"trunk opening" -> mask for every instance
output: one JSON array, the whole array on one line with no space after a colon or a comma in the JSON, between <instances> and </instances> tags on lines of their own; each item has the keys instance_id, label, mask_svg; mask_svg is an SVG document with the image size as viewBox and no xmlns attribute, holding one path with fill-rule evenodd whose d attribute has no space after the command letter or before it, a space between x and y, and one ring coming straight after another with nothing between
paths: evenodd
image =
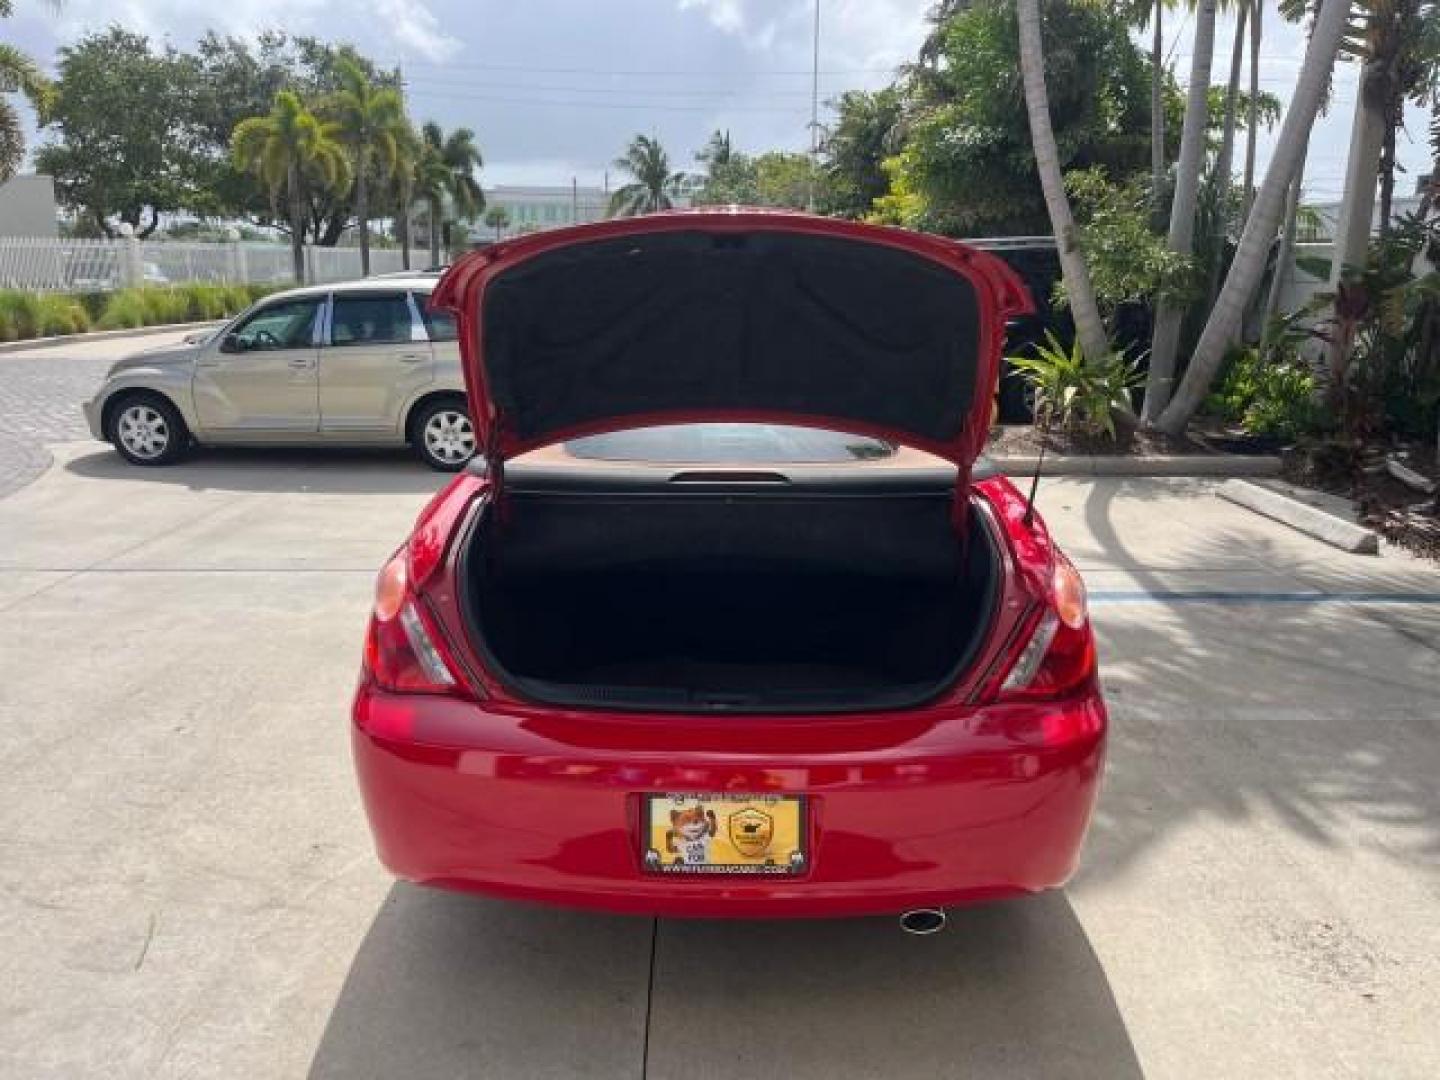
<instances>
[{"instance_id":1,"label":"trunk opening","mask_svg":"<svg viewBox=\"0 0 1440 1080\"><path fill-rule=\"evenodd\" d=\"M487 507L468 539L460 564L472 642L491 670L524 698L577 707L669 711L798 712L859 711L919 705L947 690L972 662L993 613L999 581L996 545L983 514L966 514L970 535L963 543L951 523L954 471L880 484L844 473L755 476L690 469L659 481L565 478L534 484L508 474L502 513Z\"/></svg>"}]
</instances>

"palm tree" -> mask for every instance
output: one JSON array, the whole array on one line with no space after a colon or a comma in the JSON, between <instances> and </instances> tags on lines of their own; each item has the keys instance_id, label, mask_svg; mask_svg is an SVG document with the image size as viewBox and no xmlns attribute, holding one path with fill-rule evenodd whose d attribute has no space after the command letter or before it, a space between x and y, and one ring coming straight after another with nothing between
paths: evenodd
<instances>
[{"instance_id":1,"label":"palm tree","mask_svg":"<svg viewBox=\"0 0 1440 1080\"><path fill-rule=\"evenodd\" d=\"M1395 165L1395 132L1403 122L1405 100L1433 101L1440 58L1440 6L1433 0L1356 0L1357 24L1341 48L1363 64L1357 91L1343 198L1336 229L1329 287L1338 297L1343 276L1366 262L1378 183L1380 191L1380 228L1383 235L1390 227ZM1351 349L1339 336L1329 349L1332 380L1342 378L1349 365Z\"/></svg>"},{"instance_id":2,"label":"palm tree","mask_svg":"<svg viewBox=\"0 0 1440 1080\"><path fill-rule=\"evenodd\" d=\"M398 135L396 141L396 164L390 178L390 185L396 209L395 226L395 236L402 249L402 269L411 270L411 240L410 236L411 212L415 198L417 171L420 161L423 143L418 132L407 123Z\"/></svg>"},{"instance_id":3,"label":"palm tree","mask_svg":"<svg viewBox=\"0 0 1440 1080\"><path fill-rule=\"evenodd\" d=\"M496 242L501 239L504 229L510 225L510 217L506 208L502 206L497 206L488 210L484 216L484 223L494 230Z\"/></svg>"},{"instance_id":4,"label":"palm tree","mask_svg":"<svg viewBox=\"0 0 1440 1080\"><path fill-rule=\"evenodd\" d=\"M451 173L443 161L444 136L440 126L432 121L423 125L420 145L414 169L414 192L417 198L424 201L427 208L430 260L432 267L440 264L441 219Z\"/></svg>"},{"instance_id":5,"label":"palm tree","mask_svg":"<svg viewBox=\"0 0 1440 1080\"><path fill-rule=\"evenodd\" d=\"M483 165L483 158L475 140L475 132L468 128L462 127L454 130L446 137L441 152L441 159L447 171L447 191L450 197L453 220L467 223L476 220L486 207L482 188L475 174ZM453 249L448 220L444 227L446 248Z\"/></svg>"},{"instance_id":6,"label":"palm tree","mask_svg":"<svg viewBox=\"0 0 1440 1080\"><path fill-rule=\"evenodd\" d=\"M1058 150L1051 120L1045 74L1039 0L1019 0L1017 8L1021 64L1034 153L1044 196L1057 245L1067 297L1082 352L1089 362L1099 362L1111 351L1085 261L1077 246L1075 227L1064 184Z\"/></svg>"},{"instance_id":7,"label":"palm tree","mask_svg":"<svg viewBox=\"0 0 1440 1080\"><path fill-rule=\"evenodd\" d=\"M483 158L475 140L475 133L469 128L457 128L447 136L434 121L425 124L422 130L422 146L416 169L415 193L427 203L430 234L431 263L439 265L441 245L450 248L450 220L475 221L485 208L484 193L474 173L483 166ZM447 217L444 206L448 201L452 215Z\"/></svg>"},{"instance_id":8,"label":"palm tree","mask_svg":"<svg viewBox=\"0 0 1440 1080\"><path fill-rule=\"evenodd\" d=\"M735 158L729 131L716 129L712 134L704 147L694 155L696 160L707 167L708 173L713 176L717 170L725 167Z\"/></svg>"},{"instance_id":9,"label":"palm tree","mask_svg":"<svg viewBox=\"0 0 1440 1080\"><path fill-rule=\"evenodd\" d=\"M616 159L614 163L617 168L633 177L633 181L616 190L610 200L608 211L610 216L632 216L669 209L673 206L673 198L684 180L684 173L670 171L667 153L655 138L637 134L622 157Z\"/></svg>"},{"instance_id":10,"label":"palm tree","mask_svg":"<svg viewBox=\"0 0 1440 1080\"><path fill-rule=\"evenodd\" d=\"M1247 136L1243 178L1243 204L1242 223L1248 216L1253 197L1254 173L1258 136L1260 92L1259 67L1264 3L1259 0L1247 0L1250 10L1250 51L1248 112L1246 136Z\"/></svg>"},{"instance_id":11,"label":"palm tree","mask_svg":"<svg viewBox=\"0 0 1440 1080\"><path fill-rule=\"evenodd\" d=\"M1226 279L1197 344L1180 388L1155 422L1160 431L1178 436L1205 398L1227 348L1239 326L1243 313L1262 277L1293 179L1304 152L1310 131L1327 92L1331 73L1351 9L1348 0L1327 0L1321 6L1313 26L1304 62L1265 177L1259 188Z\"/></svg>"},{"instance_id":12,"label":"palm tree","mask_svg":"<svg viewBox=\"0 0 1440 1080\"><path fill-rule=\"evenodd\" d=\"M294 277L297 282L304 282L304 238L307 186L314 184L337 193L346 191L351 179L348 160L338 138L338 124L320 121L291 90L277 92L270 114L241 120L231 135L231 155L238 169L254 172L267 185L274 203L282 190L287 194Z\"/></svg>"},{"instance_id":13,"label":"palm tree","mask_svg":"<svg viewBox=\"0 0 1440 1080\"><path fill-rule=\"evenodd\" d=\"M1187 256L1192 254L1195 216L1200 176L1204 161L1208 106L1207 100L1213 54L1216 0L1199 0L1186 105L1167 242L1170 250ZM1142 418L1144 423L1154 423L1171 397L1184 305L1173 300L1162 300L1156 317Z\"/></svg>"},{"instance_id":14,"label":"palm tree","mask_svg":"<svg viewBox=\"0 0 1440 1080\"><path fill-rule=\"evenodd\" d=\"M25 97L43 120L52 92L51 84L34 61L10 44L0 41L0 85L6 93L17 92ZM25 150L24 127L19 113L7 98L0 95L0 183L10 179L24 160ZM9 18L13 10L12 0L0 0L0 18Z\"/></svg>"},{"instance_id":15,"label":"palm tree","mask_svg":"<svg viewBox=\"0 0 1440 1080\"><path fill-rule=\"evenodd\" d=\"M1152 199L1157 207L1162 206L1167 166L1165 151L1165 128L1164 97L1165 75L1163 39L1163 13L1165 8L1174 6L1175 0L1127 0L1121 6L1122 14L1128 24L1142 30L1148 28L1152 31L1151 54L1151 187Z\"/></svg>"},{"instance_id":16,"label":"palm tree","mask_svg":"<svg viewBox=\"0 0 1440 1080\"><path fill-rule=\"evenodd\" d=\"M358 225L362 275L368 277L370 260L369 191L372 169L377 169L385 179L394 174L399 156L399 144L408 129L402 98L395 88L375 85L354 57L342 54L336 61L336 75L341 88L328 99L327 106L336 118L338 137L349 151L355 184L355 207Z\"/></svg>"}]
</instances>

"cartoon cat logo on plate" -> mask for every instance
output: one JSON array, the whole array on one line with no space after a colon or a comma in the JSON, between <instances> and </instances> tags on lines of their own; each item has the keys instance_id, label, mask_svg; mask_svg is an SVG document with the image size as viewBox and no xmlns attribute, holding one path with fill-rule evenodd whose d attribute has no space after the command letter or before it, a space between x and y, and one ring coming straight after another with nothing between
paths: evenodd
<instances>
[{"instance_id":1,"label":"cartoon cat logo on plate","mask_svg":"<svg viewBox=\"0 0 1440 1080\"><path fill-rule=\"evenodd\" d=\"M710 860L710 840L718 830L715 812L698 803L692 807L670 810L671 827L666 833L666 851L671 855L673 864L692 865L707 865Z\"/></svg>"}]
</instances>

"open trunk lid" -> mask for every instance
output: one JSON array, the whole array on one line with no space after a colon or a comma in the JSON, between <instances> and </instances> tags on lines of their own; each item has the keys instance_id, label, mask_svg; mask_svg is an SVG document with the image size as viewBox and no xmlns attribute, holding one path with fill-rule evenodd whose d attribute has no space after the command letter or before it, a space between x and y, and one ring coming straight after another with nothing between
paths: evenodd
<instances>
[{"instance_id":1,"label":"open trunk lid","mask_svg":"<svg viewBox=\"0 0 1440 1080\"><path fill-rule=\"evenodd\" d=\"M939 237L803 214L729 209L661 214L557 230L491 246L461 258L440 281L431 303L457 316L468 390L480 445L492 468L519 453L576 436L660 423L757 420L853 431L920 448L956 462L963 478L985 444L1007 319L1033 309L1020 279L997 257Z\"/></svg>"}]
</instances>

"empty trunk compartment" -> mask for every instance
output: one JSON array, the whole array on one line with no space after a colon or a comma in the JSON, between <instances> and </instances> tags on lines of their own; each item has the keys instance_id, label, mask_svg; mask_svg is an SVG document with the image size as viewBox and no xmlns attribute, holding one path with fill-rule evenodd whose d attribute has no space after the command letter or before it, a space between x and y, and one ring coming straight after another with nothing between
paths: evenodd
<instances>
[{"instance_id":1,"label":"empty trunk compartment","mask_svg":"<svg viewBox=\"0 0 1440 1080\"><path fill-rule=\"evenodd\" d=\"M952 521L953 481L799 483L780 475L688 473L654 486L609 487L590 482L509 485L500 508L487 507L461 557L472 640L489 667L523 697L579 707L676 711L806 712L853 711L918 705L946 690L972 661L997 601L997 551L983 515L967 514L969 536L959 536Z\"/></svg>"}]
</instances>

